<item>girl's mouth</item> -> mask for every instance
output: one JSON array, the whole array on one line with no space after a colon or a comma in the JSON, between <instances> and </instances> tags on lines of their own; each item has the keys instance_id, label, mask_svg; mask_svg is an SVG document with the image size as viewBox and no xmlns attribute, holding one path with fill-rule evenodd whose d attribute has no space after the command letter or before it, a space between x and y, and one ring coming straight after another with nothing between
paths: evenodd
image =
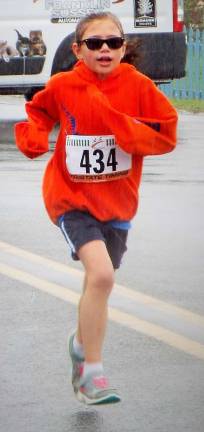
<instances>
[{"instance_id":1,"label":"girl's mouth","mask_svg":"<svg viewBox=\"0 0 204 432\"><path fill-rule=\"evenodd\" d=\"M111 62L112 58L109 56L100 56L98 59L97 57L97 61L101 63L107 64Z\"/></svg>"}]
</instances>

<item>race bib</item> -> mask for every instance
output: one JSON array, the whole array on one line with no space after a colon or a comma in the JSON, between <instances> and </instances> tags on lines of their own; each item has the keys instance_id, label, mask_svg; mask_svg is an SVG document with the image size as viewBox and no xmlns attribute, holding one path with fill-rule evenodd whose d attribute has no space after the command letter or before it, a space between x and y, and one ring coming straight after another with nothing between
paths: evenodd
<instances>
[{"instance_id":1,"label":"race bib","mask_svg":"<svg viewBox=\"0 0 204 432\"><path fill-rule=\"evenodd\" d=\"M132 159L131 155L125 152L116 144L114 135L97 136L75 135L66 135L66 165L71 178L74 181L86 182L91 181L95 182L119 179L128 175L132 167Z\"/></svg>"}]
</instances>

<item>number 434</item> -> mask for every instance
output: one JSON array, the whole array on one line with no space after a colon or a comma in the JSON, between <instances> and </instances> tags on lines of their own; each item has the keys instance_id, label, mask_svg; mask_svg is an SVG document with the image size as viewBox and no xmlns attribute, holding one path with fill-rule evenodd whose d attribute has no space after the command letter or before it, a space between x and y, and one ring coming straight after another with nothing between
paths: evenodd
<instances>
[{"instance_id":1,"label":"number 434","mask_svg":"<svg viewBox=\"0 0 204 432\"><path fill-rule=\"evenodd\" d=\"M86 174L90 174L91 170L92 169L94 173L98 174L102 174L106 169L106 167L112 167L112 172L116 171L118 163L116 159L116 148L111 148L108 155L107 161L104 162L104 152L100 149L94 149L93 154L94 158L92 159L93 163L91 163L90 158L90 151L87 149L83 151L80 163L80 168L85 168L86 172Z\"/></svg>"}]
</instances>

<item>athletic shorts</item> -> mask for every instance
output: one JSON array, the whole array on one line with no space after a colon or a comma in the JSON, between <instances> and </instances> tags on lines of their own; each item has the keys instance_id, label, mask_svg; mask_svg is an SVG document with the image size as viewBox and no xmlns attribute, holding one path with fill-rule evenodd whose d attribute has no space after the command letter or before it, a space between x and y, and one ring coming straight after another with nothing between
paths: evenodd
<instances>
[{"instance_id":1,"label":"athletic shorts","mask_svg":"<svg viewBox=\"0 0 204 432\"><path fill-rule=\"evenodd\" d=\"M89 242L95 240L102 240L105 244L113 265L114 269L119 269L123 255L127 248L126 246L128 231L127 229L116 228L111 225L111 221L105 222L99 221L88 213L75 210L66 213L58 219L58 223L66 240L70 246L72 258L75 260L79 260L77 253L79 251L80 247Z\"/></svg>"}]
</instances>

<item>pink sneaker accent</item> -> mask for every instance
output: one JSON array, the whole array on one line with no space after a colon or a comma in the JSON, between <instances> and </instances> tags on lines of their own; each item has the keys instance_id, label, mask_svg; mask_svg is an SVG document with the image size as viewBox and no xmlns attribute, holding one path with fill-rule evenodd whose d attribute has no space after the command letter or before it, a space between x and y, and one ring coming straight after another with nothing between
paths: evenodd
<instances>
[{"instance_id":1,"label":"pink sneaker accent","mask_svg":"<svg viewBox=\"0 0 204 432\"><path fill-rule=\"evenodd\" d=\"M94 385L98 388L102 389L106 389L108 386L108 381L106 377L102 376L98 377L94 377L93 380Z\"/></svg>"},{"instance_id":2,"label":"pink sneaker accent","mask_svg":"<svg viewBox=\"0 0 204 432\"><path fill-rule=\"evenodd\" d=\"M84 367L83 363L80 363L79 366L79 372L80 376L82 376Z\"/></svg>"}]
</instances>

